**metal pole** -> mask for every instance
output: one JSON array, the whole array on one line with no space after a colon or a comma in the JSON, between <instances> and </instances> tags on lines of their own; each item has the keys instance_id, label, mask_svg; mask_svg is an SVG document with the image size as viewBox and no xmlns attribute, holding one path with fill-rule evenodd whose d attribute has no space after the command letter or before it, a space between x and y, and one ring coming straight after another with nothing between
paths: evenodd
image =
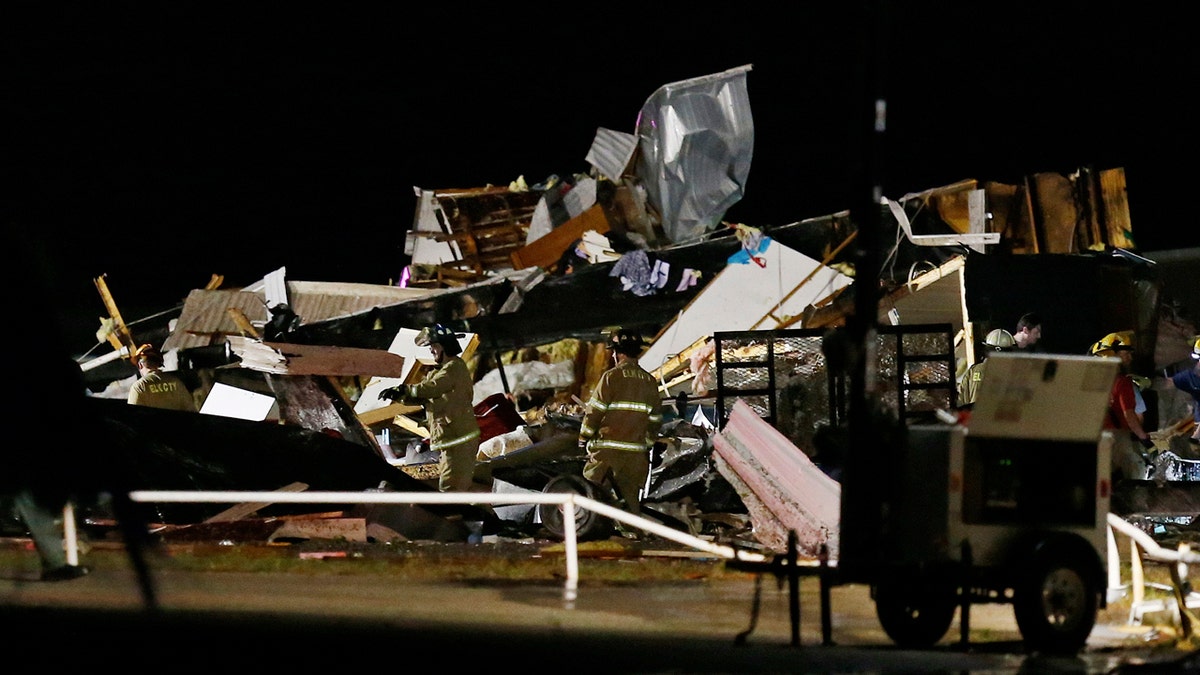
<instances>
[{"instance_id":1,"label":"metal pole","mask_svg":"<svg viewBox=\"0 0 1200 675\"><path fill-rule=\"evenodd\" d=\"M66 560L69 565L77 566L79 562L77 533L73 505L72 501L67 501L63 507L63 517L64 543L66 555Z\"/></svg>"},{"instance_id":2,"label":"metal pole","mask_svg":"<svg viewBox=\"0 0 1200 675\"><path fill-rule=\"evenodd\" d=\"M576 519L575 515L576 507L573 496L568 495L564 502L560 506L563 516L564 544L566 559L566 580L564 590L564 602L567 609L573 609L577 597L578 581L578 565Z\"/></svg>"}]
</instances>

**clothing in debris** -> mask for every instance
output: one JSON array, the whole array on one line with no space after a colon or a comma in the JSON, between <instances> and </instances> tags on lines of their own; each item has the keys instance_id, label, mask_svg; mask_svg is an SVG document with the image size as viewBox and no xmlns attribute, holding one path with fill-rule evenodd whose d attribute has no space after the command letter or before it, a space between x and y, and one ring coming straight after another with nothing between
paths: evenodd
<instances>
[{"instance_id":1,"label":"clothing in debris","mask_svg":"<svg viewBox=\"0 0 1200 675\"><path fill-rule=\"evenodd\" d=\"M654 270L648 254L642 250L635 250L624 254L617 261L609 272L609 276L620 278L624 290L631 292L638 297L654 294L657 289L652 276Z\"/></svg>"},{"instance_id":2,"label":"clothing in debris","mask_svg":"<svg viewBox=\"0 0 1200 675\"><path fill-rule=\"evenodd\" d=\"M650 467L650 451L662 425L662 407L657 383L651 375L641 367L633 356L618 353L616 365L601 376L589 400L581 424L579 440L587 448L587 459L583 472L584 477L598 485L611 484L627 511L640 515L640 491L646 483Z\"/></svg>"}]
</instances>

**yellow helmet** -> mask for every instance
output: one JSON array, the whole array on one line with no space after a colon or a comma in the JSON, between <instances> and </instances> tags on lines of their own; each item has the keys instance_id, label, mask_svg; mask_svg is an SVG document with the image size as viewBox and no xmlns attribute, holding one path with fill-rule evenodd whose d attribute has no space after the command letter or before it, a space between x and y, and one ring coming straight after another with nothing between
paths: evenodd
<instances>
[{"instance_id":1,"label":"yellow helmet","mask_svg":"<svg viewBox=\"0 0 1200 675\"><path fill-rule=\"evenodd\" d=\"M1090 353L1094 356L1116 356L1119 351L1134 351L1133 331L1122 331L1109 334L1091 346Z\"/></svg>"},{"instance_id":2,"label":"yellow helmet","mask_svg":"<svg viewBox=\"0 0 1200 675\"><path fill-rule=\"evenodd\" d=\"M132 363L136 366L144 362L153 367L162 367L164 364L164 358L160 351L152 344L146 343L137 347L131 357Z\"/></svg>"},{"instance_id":3,"label":"yellow helmet","mask_svg":"<svg viewBox=\"0 0 1200 675\"><path fill-rule=\"evenodd\" d=\"M1200 335L1198 335L1194 341L1191 356L1194 359L1200 360Z\"/></svg>"}]
</instances>

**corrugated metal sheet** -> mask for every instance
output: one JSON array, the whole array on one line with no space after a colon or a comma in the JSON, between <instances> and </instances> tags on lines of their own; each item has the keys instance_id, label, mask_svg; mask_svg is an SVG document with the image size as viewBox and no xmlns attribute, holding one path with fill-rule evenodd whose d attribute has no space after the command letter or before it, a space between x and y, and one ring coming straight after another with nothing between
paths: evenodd
<instances>
[{"instance_id":1,"label":"corrugated metal sheet","mask_svg":"<svg viewBox=\"0 0 1200 675\"><path fill-rule=\"evenodd\" d=\"M615 183L620 183L622 178L631 167L632 158L637 148L637 137L633 135L600 127L597 132L592 145L586 157L588 162Z\"/></svg>"},{"instance_id":2,"label":"corrugated metal sheet","mask_svg":"<svg viewBox=\"0 0 1200 675\"><path fill-rule=\"evenodd\" d=\"M198 289L190 292L174 329L163 345L164 350L193 348L223 343L227 335L241 335L240 331L228 314L230 307L239 310L256 326L263 327L268 319L264 292L260 290L208 290ZM288 281L287 285L289 305L301 319L301 325L348 316L377 307L388 306L427 296L434 291L427 289L414 289L382 285L330 282Z\"/></svg>"}]
</instances>

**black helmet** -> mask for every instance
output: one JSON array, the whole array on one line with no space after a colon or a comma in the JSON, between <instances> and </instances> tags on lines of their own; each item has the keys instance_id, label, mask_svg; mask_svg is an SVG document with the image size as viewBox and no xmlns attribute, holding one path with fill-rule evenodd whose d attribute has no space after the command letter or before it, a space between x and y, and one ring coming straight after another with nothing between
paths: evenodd
<instances>
[{"instance_id":1,"label":"black helmet","mask_svg":"<svg viewBox=\"0 0 1200 675\"><path fill-rule=\"evenodd\" d=\"M428 346L433 343L440 344L445 352L453 357L461 353L461 350L456 333L442 324L434 324L421 330L413 341L419 346Z\"/></svg>"},{"instance_id":2,"label":"black helmet","mask_svg":"<svg viewBox=\"0 0 1200 675\"><path fill-rule=\"evenodd\" d=\"M645 344L641 336L637 331L620 328L610 330L610 337L606 347L618 353L630 356L638 356L642 348Z\"/></svg>"}]
</instances>

